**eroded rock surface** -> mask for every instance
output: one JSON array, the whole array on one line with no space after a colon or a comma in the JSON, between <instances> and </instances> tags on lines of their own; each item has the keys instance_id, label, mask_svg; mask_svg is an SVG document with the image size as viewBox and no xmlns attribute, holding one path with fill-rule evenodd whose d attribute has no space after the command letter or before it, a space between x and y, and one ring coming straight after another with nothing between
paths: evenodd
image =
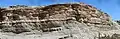
<instances>
[{"instance_id":1,"label":"eroded rock surface","mask_svg":"<svg viewBox=\"0 0 120 39\"><path fill-rule=\"evenodd\" d=\"M18 38L20 38L19 35L25 35L25 38L21 38L23 39L32 39L32 36L31 38L29 38L31 34L32 35L37 35L37 34L40 36L36 36L36 38L33 37L33 38L34 39L40 38L43 39L94 39L98 37L98 32L102 32L100 33L110 35L107 33L111 30L115 30L117 31L119 26L115 25L112 21L110 16L106 13L105 13L90 5L82 3L75 3L71 4L55 4L42 7L41 6L35 7L24 6L24 5L11 6L8 8L0 8L0 27L1 33L5 32L9 33L7 32L12 32L18 35ZM111 32L112 34L117 32ZM8 39L10 36L7 35ZM104 32L106 33L101 33Z\"/></svg>"}]
</instances>

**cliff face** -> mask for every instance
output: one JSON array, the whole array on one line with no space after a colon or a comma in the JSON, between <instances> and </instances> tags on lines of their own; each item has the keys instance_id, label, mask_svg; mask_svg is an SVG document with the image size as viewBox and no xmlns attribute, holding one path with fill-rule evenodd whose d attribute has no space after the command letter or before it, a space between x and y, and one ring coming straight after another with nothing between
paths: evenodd
<instances>
[{"instance_id":1,"label":"cliff face","mask_svg":"<svg viewBox=\"0 0 120 39\"><path fill-rule=\"evenodd\" d=\"M63 35L58 39L63 39L63 37L70 39L74 38L75 39L93 39L97 34L93 32L99 32L96 30L108 30L113 29L114 25L113 27L113 22L111 21L111 17L106 13L105 13L90 5L82 3L78 3L80 4L58 4L50 5L42 7L30 7L22 5L23 6L19 5L15 6L11 6L8 8L1 8L0 11L0 27L1 31L6 32L11 32L19 34L21 33L28 32L34 32L36 31L44 35L41 36L47 35L45 34L43 33L45 32L50 32L52 33L49 33L50 36ZM57 35L52 35L52 34L56 34ZM94 30L96 31L91 31ZM52 31L57 31L55 32ZM41 38L43 38L42 36ZM79 36L81 37L78 37ZM76 38L77 37L79 38Z\"/></svg>"},{"instance_id":2,"label":"cliff face","mask_svg":"<svg viewBox=\"0 0 120 39\"><path fill-rule=\"evenodd\" d=\"M85 23L89 25L93 25L91 24L95 25L93 24L100 25L111 25L111 21L110 23L111 19L110 16L108 14L96 9L97 8L90 6L92 5L83 4L85 3L82 3L78 4L58 4L47 6L41 9L44 11L48 12L50 16L49 18L63 18L63 19L67 17L73 17L77 20L75 21L79 21L81 23Z\"/></svg>"},{"instance_id":3,"label":"cliff face","mask_svg":"<svg viewBox=\"0 0 120 39\"><path fill-rule=\"evenodd\" d=\"M78 4L56 4L43 7L33 7L35 8L31 7L29 7L25 6L27 7L21 6L12 6L9 8L5 8L3 11L1 8L1 14L0 12L1 16L0 17L3 18L5 18L0 20L5 21L10 20L8 21L15 20L34 20L49 19L65 19L71 17L73 17L75 20L80 22L81 23L91 24L106 25L111 25L111 21L110 23L111 19L110 16L108 14L96 9L96 8L90 5L84 4L85 3L82 3Z\"/></svg>"}]
</instances>

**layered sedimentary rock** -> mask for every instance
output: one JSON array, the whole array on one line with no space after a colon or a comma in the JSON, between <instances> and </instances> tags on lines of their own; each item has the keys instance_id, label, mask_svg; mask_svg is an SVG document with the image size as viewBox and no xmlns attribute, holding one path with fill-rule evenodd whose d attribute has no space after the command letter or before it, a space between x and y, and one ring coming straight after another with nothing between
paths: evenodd
<instances>
[{"instance_id":1,"label":"layered sedimentary rock","mask_svg":"<svg viewBox=\"0 0 120 39\"><path fill-rule=\"evenodd\" d=\"M49 19L63 19L71 17L75 18L75 19L81 23L87 23L94 24L98 24L103 25L101 24L106 25L111 25L111 21L110 23L111 19L110 16L106 13L103 12L99 10L96 9L98 8L93 7L93 6L82 3L78 4L57 4L41 7L34 7L20 6L21 5L15 6L10 6L10 8L7 8L1 9L1 18L5 18L0 20L3 20L1 21L14 20L34 20Z\"/></svg>"},{"instance_id":2,"label":"layered sedimentary rock","mask_svg":"<svg viewBox=\"0 0 120 39\"><path fill-rule=\"evenodd\" d=\"M105 13L90 5L82 3L74 3L72 4L56 4L45 6L41 7L43 6L32 7L21 5L11 6L7 8L0 8L0 29L5 32L11 32L19 34L19 33L26 32L32 32L36 30L38 31L45 32L49 32L63 30L63 33L64 31L68 31L74 33L75 33L74 30L76 30L76 32L80 33L82 33L77 31L81 31L85 31L84 30L88 32L87 30L89 29L80 30L82 29L80 28L87 28L93 26L97 26L98 28L102 28L101 27L105 29L111 29L111 26L113 27L115 26L112 26L113 24L112 20L111 22L111 17L106 13ZM69 29L72 31L67 30L65 29ZM87 33L85 34L89 34L89 35L91 34ZM98 29L93 28L96 30ZM67 35L68 33L65 32ZM89 32L91 32L90 30Z\"/></svg>"},{"instance_id":3,"label":"layered sedimentary rock","mask_svg":"<svg viewBox=\"0 0 120 39\"><path fill-rule=\"evenodd\" d=\"M51 24L51 21L61 21L66 22L70 20L73 20L78 21L78 22L87 24L89 26L93 26L97 25L100 26L98 25L111 26L112 24L112 22L110 16L106 13L105 13L90 5L82 3L77 3L79 4L58 4L50 5L42 7L30 7L22 5L12 6L11 6L8 8L1 8L0 11L1 11L0 14L1 20L0 18L1 24L2 27L0 28L3 29L5 28L1 28L6 26L12 27L7 31L13 31L13 30L17 32L18 31L20 30L21 31L20 29L23 28L23 30L27 28L28 30L26 31L31 31L33 28L33 30L37 28L35 27L39 27L38 29L44 28L46 27L42 27L40 26L44 26L49 27L45 25L48 25L50 21ZM53 27L54 27L54 26L50 26ZM54 23L52 24L54 25ZM12 28L14 29L11 29Z\"/></svg>"},{"instance_id":4,"label":"layered sedimentary rock","mask_svg":"<svg viewBox=\"0 0 120 39\"><path fill-rule=\"evenodd\" d=\"M27 35L34 34L41 35L37 37L43 39L94 39L98 38L98 33L107 34L108 36L110 32L110 35L115 33L117 31L110 31L116 29L116 28L119 29L119 28L120 27L114 24L116 23L112 22L111 18L108 14L103 12L96 8L90 5L82 3L73 3L71 4L56 4L45 6L41 6L33 7L21 5L11 6L7 8L0 8L0 31L5 32L12 32L18 34L23 34ZM27 37L23 38L21 39L26 39ZM27 38L29 39L33 38L32 37L31 38ZM36 38L34 38L34 39L38 39ZM30 33L27 33L28 32Z\"/></svg>"}]
</instances>

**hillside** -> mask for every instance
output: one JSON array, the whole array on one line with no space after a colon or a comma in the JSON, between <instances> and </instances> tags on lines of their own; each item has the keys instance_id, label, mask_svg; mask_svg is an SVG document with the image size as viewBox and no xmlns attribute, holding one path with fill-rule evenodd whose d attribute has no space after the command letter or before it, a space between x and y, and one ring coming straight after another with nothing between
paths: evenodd
<instances>
[{"instance_id":1,"label":"hillside","mask_svg":"<svg viewBox=\"0 0 120 39\"><path fill-rule=\"evenodd\" d=\"M11 33L15 35L18 35L17 37L19 38L26 39L30 39L29 36L30 35L38 35L36 34L40 35L35 38L32 39L36 39L38 38L45 39L93 39L97 38L99 34L98 33L109 35L111 35L115 33L120 33L116 31L118 31L119 30L119 26L114 23L111 18L108 14L103 12L96 8L90 5L82 3L75 3L71 4L56 4L45 6L42 7L42 6L33 7L21 5L11 6L7 8L0 8L0 27L1 33L5 32L7 34L11 34ZM23 38L20 36L19 35L25 35L24 37L26 38ZM9 38L13 36L11 36L5 35ZM113 32L111 31L115 31L115 32ZM109 32L111 33L108 33Z\"/></svg>"}]
</instances>

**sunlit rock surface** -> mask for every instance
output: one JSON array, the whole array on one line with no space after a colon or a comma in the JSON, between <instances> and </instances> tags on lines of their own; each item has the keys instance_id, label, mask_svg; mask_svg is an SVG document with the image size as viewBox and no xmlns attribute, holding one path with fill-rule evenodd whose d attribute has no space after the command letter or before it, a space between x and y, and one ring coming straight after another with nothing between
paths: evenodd
<instances>
[{"instance_id":1,"label":"sunlit rock surface","mask_svg":"<svg viewBox=\"0 0 120 39\"><path fill-rule=\"evenodd\" d=\"M0 8L0 29L1 33L0 38L3 39L100 39L100 37L103 37L107 35L108 37L108 35L112 36L113 34L117 35L115 33L119 34L120 33L119 28L120 28L119 25L111 20L111 18L108 14L103 12L96 8L90 5L82 3L74 3L72 4L55 4L46 6L42 6L41 8L41 6L33 7L21 5L11 6L7 8Z\"/></svg>"}]
</instances>

